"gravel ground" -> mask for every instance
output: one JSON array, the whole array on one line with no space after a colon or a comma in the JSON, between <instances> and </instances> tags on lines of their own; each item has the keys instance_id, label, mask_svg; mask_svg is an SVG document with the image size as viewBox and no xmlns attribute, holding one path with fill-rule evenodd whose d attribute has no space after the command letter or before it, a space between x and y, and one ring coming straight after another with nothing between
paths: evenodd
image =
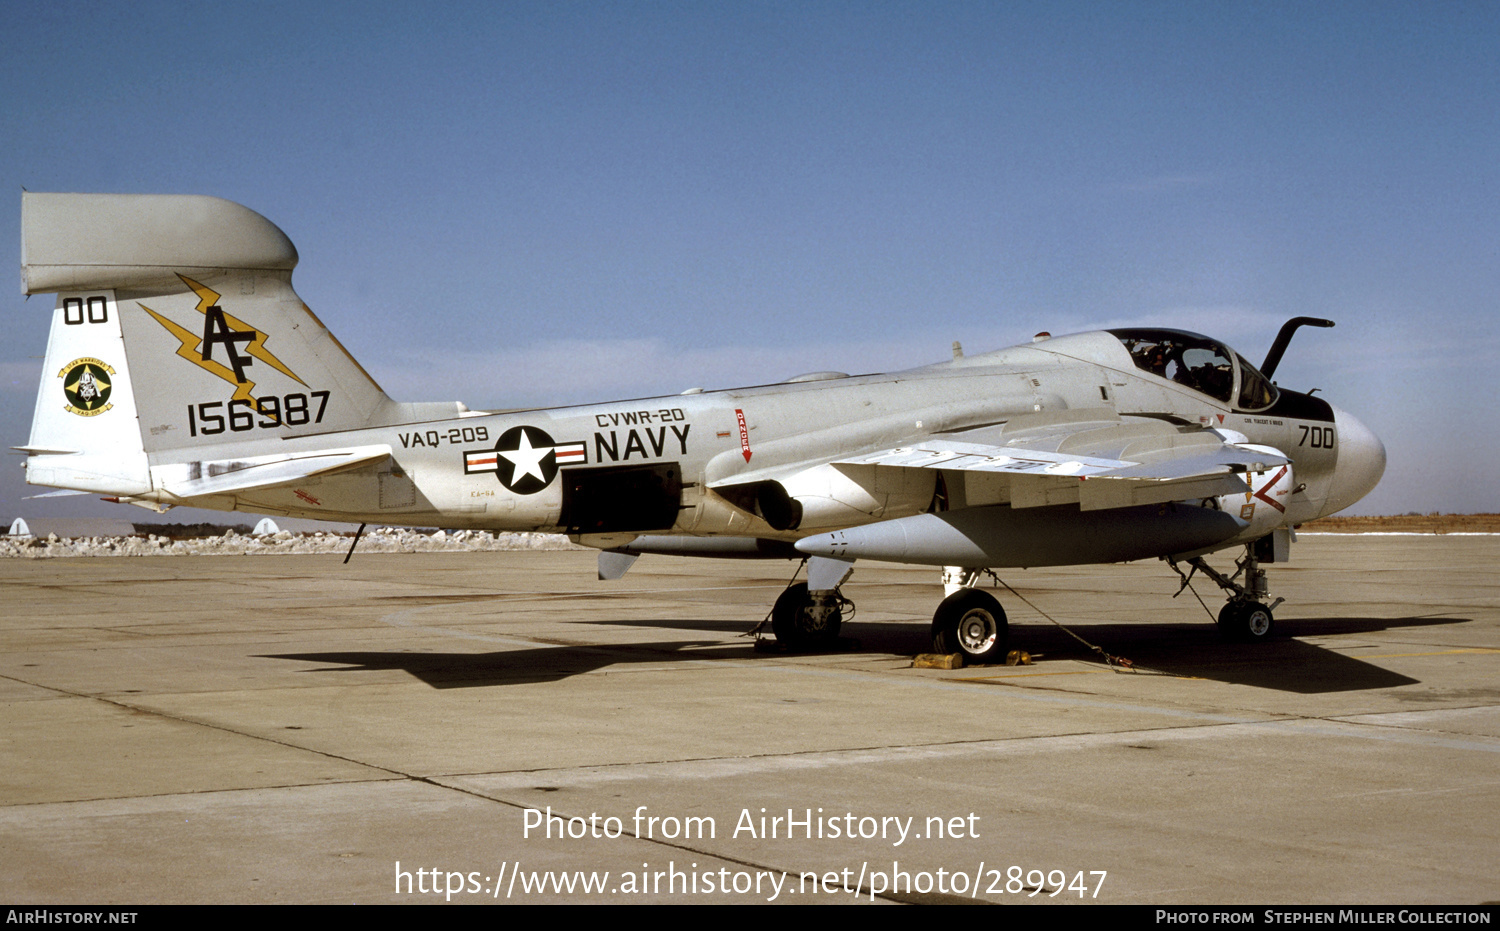
<instances>
[{"instance_id":1,"label":"gravel ground","mask_svg":"<svg viewBox=\"0 0 1500 931\"><path fill-rule=\"evenodd\" d=\"M229 530L223 536L176 539L149 533L132 536L61 538L55 536L0 536L0 558L51 558L89 556L158 556L189 555L322 554L347 552L352 535L325 532L299 533L285 531L259 536ZM560 534L487 532L483 531L421 532L398 528L378 528L363 535L357 551L386 553L563 550L579 548ZM1336 517L1310 522L1299 528L1306 533L1500 533L1500 514L1448 515L1431 514L1376 517Z\"/></svg>"},{"instance_id":2,"label":"gravel ground","mask_svg":"<svg viewBox=\"0 0 1500 931\"><path fill-rule=\"evenodd\" d=\"M86 537L60 540L55 534L44 537L0 537L0 558L50 558L92 556L266 555L347 553L353 536L325 532L297 533L286 531L257 536L228 531L223 536L173 540L153 533L126 537ZM564 535L525 533L496 533L469 531L423 533L397 528L379 528L362 535L357 552L389 553L542 550L564 550L577 548Z\"/></svg>"}]
</instances>

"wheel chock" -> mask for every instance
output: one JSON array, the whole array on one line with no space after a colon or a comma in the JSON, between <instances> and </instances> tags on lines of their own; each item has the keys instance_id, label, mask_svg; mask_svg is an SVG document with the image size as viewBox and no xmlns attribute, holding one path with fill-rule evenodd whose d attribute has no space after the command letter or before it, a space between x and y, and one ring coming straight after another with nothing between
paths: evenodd
<instances>
[{"instance_id":1,"label":"wheel chock","mask_svg":"<svg viewBox=\"0 0 1500 931\"><path fill-rule=\"evenodd\" d=\"M911 668L948 669L960 669L964 667L964 662L961 654L956 653L952 654L919 654L914 657Z\"/></svg>"}]
</instances>

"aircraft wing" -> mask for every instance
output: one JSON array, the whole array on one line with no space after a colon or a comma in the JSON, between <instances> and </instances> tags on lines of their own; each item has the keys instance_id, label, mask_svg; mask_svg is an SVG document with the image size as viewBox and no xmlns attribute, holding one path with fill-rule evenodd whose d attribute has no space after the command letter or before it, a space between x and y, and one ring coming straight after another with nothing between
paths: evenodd
<instances>
[{"instance_id":1,"label":"aircraft wing","mask_svg":"<svg viewBox=\"0 0 1500 931\"><path fill-rule=\"evenodd\" d=\"M1240 475L1286 464L1290 460L1266 449L1235 445L1212 430L1180 427L1149 419L1099 415L1101 419L1035 424L1018 423L928 439L910 445L835 460L832 465L856 481L873 479L880 484L879 470L938 469L964 473L966 504L1008 503L1015 509L1075 503L1083 510L1097 510L1246 492L1249 486Z\"/></svg>"}]
</instances>

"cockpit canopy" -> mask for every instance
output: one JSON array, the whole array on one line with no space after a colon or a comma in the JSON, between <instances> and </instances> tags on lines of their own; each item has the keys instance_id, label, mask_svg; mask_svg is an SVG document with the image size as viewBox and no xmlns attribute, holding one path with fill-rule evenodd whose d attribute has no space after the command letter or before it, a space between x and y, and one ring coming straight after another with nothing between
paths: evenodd
<instances>
[{"instance_id":1,"label":"cockpit canopy","mask_svg":"<svg viewBox=\"0 0 1500 931\"><path fill-rule=\"evenodd\" d=\"M1202 335L1180 330L1157 328L1122 328L1107 331L1120 340L1139 369L1177 383L1245 411L1259 411L1270 407L1277 398L1276 388L1253 366L1222 343Z\"/></svg>"}]
</instances>

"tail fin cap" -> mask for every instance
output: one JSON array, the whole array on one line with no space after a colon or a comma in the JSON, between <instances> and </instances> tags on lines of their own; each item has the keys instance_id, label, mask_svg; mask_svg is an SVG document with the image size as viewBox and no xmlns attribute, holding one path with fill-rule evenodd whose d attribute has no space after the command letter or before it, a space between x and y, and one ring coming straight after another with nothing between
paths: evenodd
<instances>
[{"instance_id":1,"label":"tail fin cap","mask_svg":"<svg viewBox=\"0 0 1500 931\"><path fill-rule=\"evenodd\" d=\"M213 269L251 269L290 272L299 259L292 241L268 219L241 205L211 196L44 193L22 192L22 291L27 294L106 288L151 288L162 285L178 291L177 272Z\"/></svg>"}]
</instances>

